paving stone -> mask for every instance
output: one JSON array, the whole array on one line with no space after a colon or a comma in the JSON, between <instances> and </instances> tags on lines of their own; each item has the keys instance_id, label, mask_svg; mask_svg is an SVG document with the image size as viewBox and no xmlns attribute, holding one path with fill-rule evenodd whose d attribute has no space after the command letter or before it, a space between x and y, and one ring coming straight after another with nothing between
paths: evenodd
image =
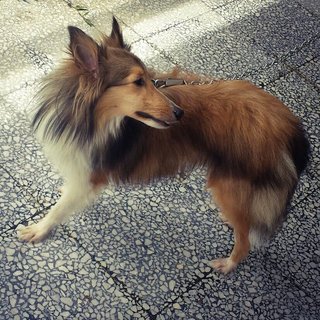
<instances>
[{"instance_id":1,"label":"paving stone","mask_svg":"<svg viewBox=\"0 0 320 320\"><path fill-rule=\"evenodd\" d=\"M275 238L269 252L272 262L278 267L284 277L295 283L296 292L309 301L313 300L315 305L320 304L320 298L318 294L320 287L320 253L319 248L320 232L320 206L319 202L320 196L320 189L317 189L305 199L294 207L289 213L287 219L282 228Z\"/></svg>"},{"instance_id":2,"label":"paving stone","mask_svg":"<svg viewBox=\"0 0 320 320\"><path fill-rule=\"evenodd\" d=\"M10 172L6 170L0 165L0 224L1 232L11 229L15 228L22 221L32 216L42 209L40 205L37 203L37 199L32 196L28 191L23 189L21 185L11 176Z\"/></svg>"},{"instance_id":3,"label":"paving stone","mask_svg":"<svg viewBox=\"0 0 320 320\"><path fill-rule=\"evenodd\" d=\"M320 9L319 4L317 0L297 0L303 7L307 9L312 13L318 16L320 15Z\"/></svg>"},{"instance_id":4,"label":"paving stone","mask_svg":"<svg viewBox=\"0 0 320 320\"><path fill-rule=\"evenodd\" d=\"M3 59L0 67L1 75L0 82L1 90L4 95L24 86L28 83L34 81L49 71L57 61L63 57L63 51L67 42L68 37L67 26L71 24L77 25L87 31L91 29L79 15L76 11L68 7L65 1L56 1L50 0L40 4L38 1L16 1L12 8L12 0L1 1L1 10L3 18L0 28L0 32L5 35L3 41L8 44L5 50L0 49ZM12 15L13 8L16 14Z\"/></svg>"},{"instance_id":5,"label":"paving stone","mask_svg":"<svg viewBox=\"0 0 320 320\"><path fill-rule=\"evenodd\" d=\"M302 66L298 69L299 74L301 75L308 81L315 86L315 88L319 90L320 93L320 77L319 73L320 67L320 58L316 58Z\"/></svg>"},{"instance_id":6,"label":"paving stone","mask_svg":"<svg viewBox=\"0 0 320 320\"><path fill-rule=\"evenodd\" d=\"M214 9L225 6L225 5L234 1L236 0L203 0L204 3L212 9Z\"/></svg>"},{"instance_id":7,"label":"paving stone","mask_svg":"<svg viewBox=\"0 0 320 320\"><path fill-rule=\"evenodd\" d=\"M268 256L261 253L257 253L248 258L245 266L240 266L238 270L233 274L227 277L222 277L212 274L203 279L189 290L182 294L173 304L169 304L160 314L160 319L178 319L181 317L188 319L272 319L317 319L317 302L318 282L316 277L309 277L308 283L300 287L301 281L298 275L295 279L295 274L289 276L283 273L283 268L287 269L288 264L293 263L285 260L281 264L277 263L282 260L282 256L276 253L277 262L270 260ZM313 274L319 275L317 265L312 270L308 270ZM267 250L274 252L272 249L276 245L271 243ZM304 273L302 265L297 274ZM253 262L254 259L259 259L259 262ZM287 252L291 250L284 250L285 244L282 249ZM299 259L297 255L295 259Z\"/></svg>"},{"instance_id":8,"label":"paving stone","mask_svg":"<svg viewBox=\"0 0 320 320\"><path fill-rule=\"evenodd\" d=\"M71 7L80 14L91 24L100 32L108 35L111 33L112 21L112 16L115 14L110 11L113 5L119 4L119 2L103 2L95 0L77 0L75 1L69 1ZM121 24L121 28L127 42L130 43L138 41L141 37L130 27L117 17L118 21Z\"/></svg>"},{"instance_id":9,"label":"paving stone","mask_svg":"<svg viewBox=\"0 0 320 320\"><path fill-rule=\"evenodd\" d=\"M250 20L261 16L261 11L265 10L266 11L271 9L275 5L280 1L278 0L266 0L262 1L250 0L239 0L237 1L226 1L225 5L217 7L215 11L225 18L230 24L235 23L235 24L250 25Z\"/></svg>"},{"instance_id":10,"label":"paving stone","mask_svg":"<svg viewBox=\"0 0 320 320\"><path fill-rule=\"evenodd\" d=\"M188 1L178 0L180 1L166 0L160 2L156 2L141 0L143 1L126 1L108 2L105 6L110 10L126 24L131 26L134 31L141 36L146 37L152 34L159 32L207 11L210 9L200 0ZM91 8L91 1L86 1ZM97 1L93 1L93 2L97 3Z\"/></svg>"},{"instance_id":11,"label":"paving stone","mask_svg":"<svg viewBox=\"0 0 320 320\"><path fill-rule=\"evenodd\" d=\"M298 68L313 60L318 57L319 59L320 55L320 37L317 35L312 34L314 35L313 36L310 41L310 43L308 43L297 50L293 51L285 60L285 62L293 68Z\"/></svg>"},{"instance_id":12,"label":"paving stone","mask_svg":"<svg viewBox=\"0 0 320 320\"><path fill-rule=\"evenodd\" d=\"M125 292L120 295L114 293L121 290L116 284L109 285L107 289L104 284L108 281L109 275L95 263L83 258L88 254L72 240L65 238L63 234L58 232L54 237L40 245L32 245L19 242L16 238L15 231L10 231L0 235L0 252L1 256L0 265L2 271L0 279L0 299L1 303L0 314L1 319L11 319L15 316L23 318L38 317L56 319L60 316L67 316L77 319L82 319L84 315L91 319L112 319L115 314L122 314L124 318L129 318L128 310L135 306L136 302ZM147 319L147 315L142 310L137 308L136 313L140 319ZM121 299L122 295L126 295L126 300ZM63 261L63 265L57 263Z\"/></svg>"},{"instance_id":13,"label":"paving stone","mask_svg":"<svg viewBox=\"0 0 320 320\"><path fill-rule=\"evenodd\" d=\"M245 32L249 34L254 39L256 43L264 49L267 54L279 57L290 51L294 51L298 47L302 46L305 41L311 37L319 33L320 27L320 23L318 18L311 14L295 1L286 1L270 0L261 2L257 1L250 1L245 0L237 2L233 2L229 5L217 10L223 16L227 15L228 17L233 16L232 12L239 12L240 16L237 25L245 25Z\"/></svg>"},{"instance_id":14,"label":"paving stone","mask_svg":"<svg viewBox=\"0 0 320 320\"><path fill-rule=\"evenodd\" d=\"M148 68L150 68L159 72L164 72L172 70L175 66L175 64L168 59L165 55L156 48L154 48L145 40L140 40L134 43L133 43L131 47L131 51L135 54L145 63Z\"/></svg>"},{"instance_id":15,"label":"paving stone","mask_svg":"<svg viewBox=\"0 0 320 320\"><path fill-rule=\"evenodd\" d=\"M217 78L236 78L253 70L257 70L267 63L271 62L271 58L266 55L263 50L256 45L253 40L248 34L245 26L233 25L213 11L189 20L149 38L148 41L166 53L169 58L181 67ZM193 43L192 47L189 43Z\"/></svg>"},{"instance_id":16,"label":"paving stone","mask_svg":"<svg viewBox=\"0 0 320 320\"><path fill-rule=\"evenodd\" d=\"M19 106L15 107L0 97L0 111L2 116L0 120L0 163L5 170L13 177L22 188L26 188L28 193L43 204L54 203L58 192L58 188L62 183L60 176L54 170L44 155L41 148L37 142L31 129L29 116L28 113L19 110Z\"/></svg>"},{"instance_id":17,"label":"paving stone","mask_svg":"<svg viewBox=\"0 0 320 320\"><path fill-rule=\"evenodd\" d=\"M175 197L181 184L171 179L165 179L149 186L141 187L124 186L113 191L104 192L95 205L80 217L75 217L67 227L75 233L78 240L88 251L93 253L98 261L102 261L124 282L130 290L141 296L148 305L157 305L176 295L179 291L182 283L187 283L197 275L197 269L202 269L206 267L203 261L215 255L225 254L230 247L231 233L225 232L217 215L209 206L210 198L208 193L196 194L204 189L204 176L200 181L198 172L182 182L185 186L192 189L192 196L188 191ZM217 233L219 234L219 246L215 246ZM184 268L177 268L177 264L183 264ZM206 207L204 211L199 210L199 206ZM115 204L115 197L120 201ZM124 225L123 221L131 221ZM90 218L90 224L85 223Z\"/></svg>"}]
</instances>

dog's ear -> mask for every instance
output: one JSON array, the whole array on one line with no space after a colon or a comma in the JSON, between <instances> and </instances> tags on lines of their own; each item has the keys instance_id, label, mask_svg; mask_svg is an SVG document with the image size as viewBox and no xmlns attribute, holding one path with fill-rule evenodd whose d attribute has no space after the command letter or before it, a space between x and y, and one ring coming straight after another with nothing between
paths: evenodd
<instances>
[{"instance_id":1,"label":"dog's ear","mask_svg":"<svg viewBox=\"0 0 320 320\"><path fill-rule=\"evenodd\" d=\"M130 50L130 46L124 42L124 41L121 29L115 17L113 16L112 30L111 33L110 37L113 46L122 48L128 50Z\"/></svg>"},{"instance_id":2,"label":"dog's ear","mask_svg":"<svg viewBox=\"0 0 320 320\"><path fill-rule=\"evenodd\" d=\"M97 78L98 74L99 63L99 59L98 55L99 53L99 49L97 43L89 36L77 27L69 26L68 25L68 29L70 37L70 42L69 47L75 62L79 68L93 75L94 78Z\"/></svg>"}]
</instances>

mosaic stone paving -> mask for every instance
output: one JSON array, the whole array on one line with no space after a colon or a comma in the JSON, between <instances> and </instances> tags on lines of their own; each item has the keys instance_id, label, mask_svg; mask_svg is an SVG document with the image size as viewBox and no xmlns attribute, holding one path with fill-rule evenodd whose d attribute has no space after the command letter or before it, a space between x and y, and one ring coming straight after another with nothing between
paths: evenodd
<instances>
[{"instance_id":1,"label":"mosaic stone paving","mask_svg":"<svg viewBox=\"0 0 320 320\"><path fill-rule=\"evenodd\" d=\"M0 5L1 16L0 31L0 229L0 319L224 319L287 319L312 320L319 319L320 301L320 134L319 130L320 118L320 15L317 0L242 0L144 1L49 0L45 1L1 0ZM147 65L160 70L167 70L177 65L188 70L208 74L217 78L246 78L261 86L284 101L302 120L311 143L312 151L311 161L298 186L290 207L287 220L268 246L251 254L236 271L226 276L215 272L206 265L207 259L227 254L233 246L232 231L219 220L218 211L205 188L204 172L199 170L171 179L164 179L152 185L141 187L122 186L105 190L94 205L55 230L45 242L35 245L20 242L16 235L16 227L39 220L58 199L61 179L44 156L30 129L30 112L33 107L33 97L41 77L50 71L65 55L63 49L68 42L67 25L76 25L94 37L103 32L110 32L112 14L116 16L132 49Z\"/></svg>"}]
</instances>

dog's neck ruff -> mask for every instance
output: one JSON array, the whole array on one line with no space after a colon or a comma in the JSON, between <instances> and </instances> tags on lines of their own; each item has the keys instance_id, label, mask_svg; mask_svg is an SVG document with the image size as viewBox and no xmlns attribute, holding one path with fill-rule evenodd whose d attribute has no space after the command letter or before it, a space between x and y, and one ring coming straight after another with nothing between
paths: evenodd
<instances>
[{"instance_id":1,"label":"dog's neck ruff","mask_svg":"<svg viewBox=\"0 0 320 320\"><path fill-rule=\"evenodd\" d=\"M109 121L109 123L107 125L107 129L108 133L112 135L115 139L119 133L121 129L122 124L124 117L118 116L120 117L115 117Z\"/></svg>"},{"instance_id":2,"label":"dog's neck ruff","mask_svg":"<svg viewBox=\"0 0 320 320\"><path fill-rule=\"evenodd\" d=\"M211 84L216 81L215 80L205 81L200 81L194 80L189 82L183 79L179 78L168 78L164 79L153 79L151 80L155 87L158 88L162 88L174 86L179 85L200 85Z\"/></svg>"}]
</instances>

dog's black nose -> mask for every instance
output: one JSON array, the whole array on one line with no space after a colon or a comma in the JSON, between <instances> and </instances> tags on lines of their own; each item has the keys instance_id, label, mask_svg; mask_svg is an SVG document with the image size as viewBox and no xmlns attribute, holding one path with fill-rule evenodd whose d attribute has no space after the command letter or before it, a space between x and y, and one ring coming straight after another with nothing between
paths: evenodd
<instances>
[{"instance_id":1,"label":"dog's black nose","mask_svg":"<svg viewBox=\"0 0 320 320\"><path fill-rule=\"evenodd\" d=\"M173 102L171 100L171 105L173 109L173 112L177 120L180 120L182 117L184 113L184 111Z\"/></svg>"}]
</instances>

